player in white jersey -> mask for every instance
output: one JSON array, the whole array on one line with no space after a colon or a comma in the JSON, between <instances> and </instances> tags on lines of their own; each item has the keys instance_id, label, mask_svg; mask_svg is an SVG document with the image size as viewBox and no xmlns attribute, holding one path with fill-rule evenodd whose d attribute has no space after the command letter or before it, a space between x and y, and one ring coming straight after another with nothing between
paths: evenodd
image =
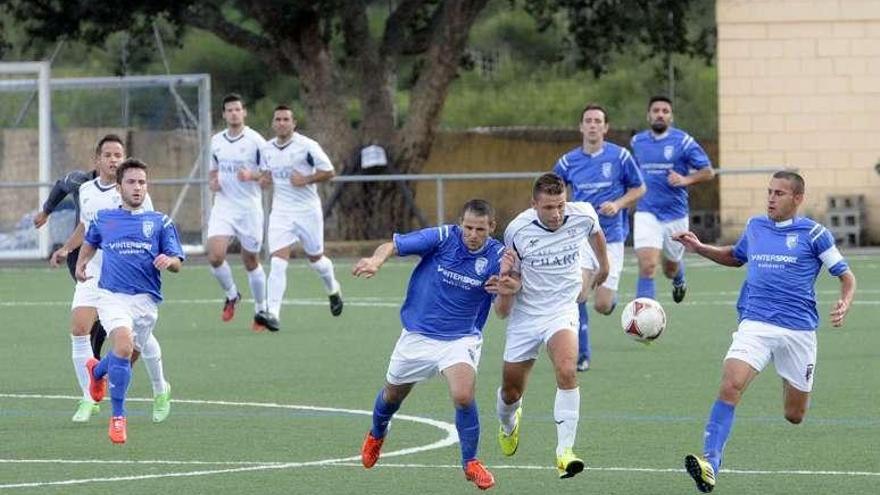
<instances>
[{"instance_id":1,"label":"player in white jersey","mask_svg":"<svg viewBox=\"0 0 880 495\"><path fill-rule=\"evenodd\" d=\"M64 245L52 254L50 262L54 267L64 263L69 253L82 245L86 229L99 210L119 208L122 200L116 186L116 168L125 159L125 150L122 138L111 134L100 139L96 148L96 167L99 173L96 178L81 185L79 190L80 212L79 223ZM84 371L86 361L93 356L89 335L90 330L97 319L98 284L100 275L102 254L100 249L87 265L87 273L91 278L85 282L77 282L71 308L71 334L72 358L76 376L82 392L82 397L72 418L73 422L87 422L99 408L90 397L88 389L88 374ZM170 412L170 387L165 380L161 359L161 347L153 336L146 343L141 352L154 391L153 418L155 422L164 421ZM150 211L154 208L148 195L143 206Z\"/></svg>"},{"instance_id":2,"label":"player in white jersey","mask_svg":"<svg viewBox=\"0 0 880 495\"><path fill-rule=\"evenodd\" d=\"M546 345L547 352L554 366L557 386L554 408L554 417L557 427L556 465L561 479L571 477L584 470L584 462L572 452L578 424L580 400L576 374L576 363L578 351L578 310L576 302L583 284L580 260L582 243L588 241L598 264L592 280L593 289L605 281L610 271L605 239L595 211L589 203L566 202L566 189L563 179L552 173L541 175L534 184L531 208L518 215L507 227L504 237L506 247L516 252L522 287L515 296L498 296L503 298L515 297L506 332L502 385L498 390L496 409L501 423L498 438L503 454L511 456L518 448L523 396L528 377L542 345Z\"/></svg>"},{"instance_id":3,"label":"player in white jersey","mask_svg":"<svg viewBox=\"0 0 880 495\"><path fill-rule=\"evenodd\" d=\"M735 419L735 410L753 379L772 361L782 381L784 417L792 424L800 424L806 415L815 374L817 351L816 331L819 325L815 287L816 279L823 267L840 280L840 294L830 313L832 327L842 326L855 294L856 279L827 229L810 219L797 216L797 211L804 199L804 180L794 172L781 171L774 174L768 188L767 214L753 217L748 221L738 243L727 246L706 246L691 232L677 233L674 238L689 250L721 265L735 267L747 265L746 279L737 304L740 321L724 361L721 385L704 430L703 455L686 455L685 466L700 492L708 493L714 489L724 450Z\"/></svg>"},{"instance_id":4,"label":"player in white jersey","mask_svg":"<svg viewBox=\"0 0 880 495\"><path fill-rule=\"evenodd\" d=\"M235 308L241 298L226 257L230 241L237 237L241 247L241 258L247 272L249 285L255 302L254 331L263 331L266 327L266 276L260 263L259 254L262 248L264 220L261 189L259 185L261 154L266 142L260 134L245 125L247 113L242 98L236 94L229 94L223 98L223 115L228 128L213 136L211 144L212 155L209 187L215 194L208 228L207 253L212 272L226 295L221 318L224 322L234 319Z\"/></svg>"},{"instance_id":5,"label":"player in white jersey","mask_svg":"<svg viewBox=\"0 0 880 495\"><path fill-rule=\"evenodd\" d=\"M263 156L263 179L273 184L273 198L269 221L267 240L271 258L271 268L268 283L267 297L270 318L265 323L270 330L278 330L281 305L287 284L286 272L292 248L295 243L301 243L312 268L319 276L329 297L331 315L339 316L343 309L340 285L335 278L333 264L323 253L324 247L323 211L316 184L330 180L335 176L334 168L328 156L317 142L296 132L296 122L291 107L280 105L274 109L272 126L276 135L266 147Z\"/></svg>"}]
</instances>

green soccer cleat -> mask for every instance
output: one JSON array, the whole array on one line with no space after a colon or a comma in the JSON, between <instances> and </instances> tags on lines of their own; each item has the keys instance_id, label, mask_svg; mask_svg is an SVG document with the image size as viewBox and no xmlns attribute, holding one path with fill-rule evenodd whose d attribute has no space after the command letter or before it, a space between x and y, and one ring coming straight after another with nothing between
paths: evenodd
<instances>
[{"instance_id":1,"label":"green soccer cleat","mask_svg":"<svg viewBox=\"0 0 880 495\"><path fill-rule=\"evenodd\" d=\"M498 440L502 453L506 456L511 456L515 454L518 448L520 423L522 412L522 407L520 407L515 411L514 427L509 435L505 433L502 425L499 425Z\"/></svg>"},{"instance_id":2,"label":"green soccer cleat","mask_svg":"<svg viewBox=\"0 0 880 495\"><path fill-rule=\"evenodd\" d=\"M585 467L584 461L577 457L570 448L564 450L563 454L557 457L556 463L560 479L571 478L583 471Z\"/></svg>"},{"instance_id":3,"label":"green soccer cleat","mask_svg":"<svg viewBox=\"0 0 880 495\"><path fill-rule=\"evenodd\" d=\"M100 412L100 406L96 403L90 400L85 399L81 399L78 403L77 409L72 418L72 422L83 423L88 422L93 414L96 414Z\"/></svg>"},{"instance_id":4,"label":"green soccer cleat","mask_svg":"<svg viewBox=\"0 0 880 495\"><path fill-rule=\"evenodd\" d=\"M697 489L703 493L709 493L713 491L716 483L714 467L703 457L689 454L685 458L685 468L696 484Z\"/></svg>"},{"instance_id":5,"label":"green soccer cleat","mask_svg":"<svg viewBox=\"0 0 880 495\"><path fill-rule=\"evenodd\" d=\"M154 398L152 416L152 421L155 423L159 423L164 421L169 417L171 406L171 388L169 383L165 381L165 392L157 395Z\"/></svg>"}]
</instances>

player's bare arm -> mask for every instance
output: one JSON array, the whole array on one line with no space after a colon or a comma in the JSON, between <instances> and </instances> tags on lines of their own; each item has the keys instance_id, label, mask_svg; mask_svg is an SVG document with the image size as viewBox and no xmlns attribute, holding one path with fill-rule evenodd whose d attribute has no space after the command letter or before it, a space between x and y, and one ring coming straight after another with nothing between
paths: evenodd
<instances>
[{"instance_id":1,"label":"player's bare arm","mask_svg":"<svg viewBox=\"0 0 880 495\"><path fill-rule=\"evenodd\" d=\"M182 260L175 256L169 256L165 254L160 254L153 260L153 265L159 270L166 270L175 273L179 272L182 265Z\"/></svg>"},{"instance_id":2,"label":"player's bare arm","mask_svg":"<svg viewBox=\"0 0 880 495\"><path fill-rule=\"evenodd\" d=\"M35 216L33 221L35 228L39 229L48 222L49 214L42 210Z\"/></svg>"},{"instance_id":3,"label":"player's bare arm","mask_svg":"<svg viewBox=\"0 0 880 495\"><path fill-rule=\"evenodd\" d=\"M637 187L629 188L624 195L613 201L608 201L601 204L598 211L601 214L607 216L612 216L617 214L622 209L634 206L639 199L644 195L647 189L644 185Z\"/></svg>"},{"instance_id":4,"label":"player's bare arm","mask_svg":"<svg viewBox=\"0 0 880 495\"><path fill-rule=\"evenodd\" d=\"M85 232L85 225L83 222L79 222L74 230L62 246L52 253L49 260L52 267L57 267L64 263L69 253L82 245Z\"/></svg>"},{"instance_id":5,"label":"player's bare arm","mask_svg":"<svg viewBox=\"0 0 880 495\"><path fill-rule=\"evenodd\" d=\"M253 170L245 168L242 168L237 171L236 176L239 181L244 182L257 181L261 181L263 173L257 170Z\"/></svg>"},{"instance_id":6,"label":"player's bare arm","mask_svg":"<svg viewBox=\"0 0 880 495\"><path fill-rule=\"evenodd\" d=\"M386 242L377 247L372 256L368 258L363 258L356 263L352 271L354 277L372 278L379 270L388 258L397 254L397 250L393 242Z\"/></svg>"},{"instance_id":7,"label":"player's bare arm","mask_svg":"<svg viewBox=\"0 0 880 495\"><path fill-rule=\"evenodd\" d=\"M75 273L76 279L81 282L84 282L92 277L88 276L86 273L86 267L89 262L94 256L97 251L97 248L87 242L83 242L77 262Z\"/></svg>"},{"instance_id":8,"label":"player's bare arm","mask_svg":"<svg viewBox=\"0 0 880 495\"><path fill-rule=\"evenodd\" d=\"M311 175L304 175L294 172L290 179L291 184L296 187L303 187L311 184L323 182L330 180L335 176L335 172L331 170L326 171L317 171Z\"/></svg>"},{"instance_id":9,"label":"player's bare arm","mask_svg":"<svg viewBox=\"0 0 880 495\"><path fill-rule=\"evenodd\" d=\"M843 326L845 317L852 303L857 284L854 274L849 270L838 277L841 283L840 292L840 296L830 312L831 323L833 327L839 327Z\"/></svg>"},{"instance_id":10,"label":"player's bare arm","mask_svg":"<svg viewBox=\"0 0 880 495\"><path fill-rule=\"evenodd\" d=\"M715 173L712 167L707 167L693 173L686 175L681 175L671 169L667 177L669 185L676 187L686 187L711 180L714 178Z\"/></svg>"},{"instance_id":11,"label":"player's bare arm","mask_svg":"<svg viewBox=\"0 0 880 495\"><path fill-rule=\"evenodd\" d=\"M220 191L221 188L219 180L219 173L216 169L209 172L209 178L208 183L210 191L216 192Z\"/></svg>"},{"instance_id":12,"label":"player's bare arm","mask_svg":"<svg viewBox=\"0 0 880 495\"><path fill-rule=\"evenodd\" d=\"M593 274L592 285L591 289L595 289L605 282L610 272L610 267L607 254L607 245L604 233L597 229L597 232L589 237L589 243L594 252L599 265Z\"/></svg>"},{"instance_id":13,"label":"player's bare arm","mask_svg":"<svg viewBox=\"0 0 880 495\"><path fill-rule=\"evenodd\" d=\"M733 246L714 246L703 244L693 232L688 231L673 234L672 238L683 245L688 252L696 253L723 266L736 267L742 266L743 262L734 257L733 252Z\"/></svg>"}]
</instances>

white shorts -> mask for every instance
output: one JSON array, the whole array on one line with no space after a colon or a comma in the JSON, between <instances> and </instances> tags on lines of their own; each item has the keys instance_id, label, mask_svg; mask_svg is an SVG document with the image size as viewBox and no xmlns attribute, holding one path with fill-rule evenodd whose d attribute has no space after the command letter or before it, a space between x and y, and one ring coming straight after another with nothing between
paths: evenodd
<instances>
[{"instance_id":1,"label":"white shorts","mask_svg":"<svg viewBox=\"0 0 880 495\"><path fill-rule=\"evenodd\" d=\"M208 238L221 236L226 237L237 237L243 250L253 253L259 253L262 247L263 235L264 216L262 208L233 211L226 208L219 208L215 206L211 211L208 229Z\"/></svg>"},{"instance_id":2,"label":"white shorts","mask_svg":"<svg viewBox=\"0 0 880 495\"><path fill-rule=\"evenodd\" d=\"M434 339L421 334L403 330L394 348L386 375L386 381L391 384L396 385L415 383L429 379L455 364L464 363L470 365L476 372L481 356L482 337L474 335L448 341Z\"/></svg>"},{"instance_id":3,"label":"white shorts","mask_svg":"<svg viewBox=\"0 0 880 495\"><path fill-rule=\"evenodd\" d=\"M609 265L609 273L608 277L602 286L616 292L618 288L624 260L624 242L615 242L607 244L607 250ZM582 269L594 271L598 268L598 263L594 252L588 242L584 242L581 247L580 257Z\"/></svg>"},{"instance_id":4,"label":"white shorts","mask_svg":"<svg viewBox=\"0 0 880 495\"><path fill-rule=\"evenodd\" d=\"M573 302L567 309L542 317L538 317L515 312L511 314L506 332L506 338L503 358L505 362L513 363L532 360L538 357L541 346L546 344L557 332L565 330L574 332L576 336L579 325L579 315L577 305Z\"/></svg>"},{"instance_id":5,"label":"white shorts","mask_svg":"<svg viewBox=\"0 0 880 495\"><path fill-rule=\"evenodd\" d=\"M634 216L634 248L637 250L641 248L647 248L662 249L663 254L666 259L677 262L683 258L685 250L682 244L672 239L672 234L689 230L689 218L685 217L667 222L660 222L654 214L646 212L636 212Z\"/></svg>"},{"instance_id":6,"label":"white shorts","mask_svg":"<svg viewBox=\"0 0 880 495\"><path fill-rule=\"evenodd\" d=\"M85 282L77 282L74 293L73 299L71 305L71 310L81 307L88 307L97 308L100 298L100 290L98 287L98 278L97 277L86 280Z\"/></svg>"},{"instance_id":7,"label":"white shorts","mask_svg":"<svg viewBox=\"0 0 880 495\"><path fill-rule=\"evenodd\" d=\"M811 392L817 355L816 331L802 331L792 330L766 323L749 320L743 320L733 335L732 342L725 359L736 359L745 362L760 373L770 361L774 362L778 375L787 381L793 387L804 392Z\"/></svg>"},{"instance_id":8,"label":"white shorts","mask_svg":"<svg viewBox=\"0 0 880 495\"><path fill-rule=\"evenodd\" d=\"M323 212L319 209L312 209L295 212L283 212L273 210L270 214L267 240L270 253L274 253L278 250L292 245L299 241L307 255L315 256L324 252L324 233Z\"/></svg>"},{"instance_id":9,"label":"white shorts","mask_svg":"<svg viewBox=\"0 0 880 495\"><path fill-rule=\"evenodd\" d=\"M134 295L114 293L103 289L98 289L100 293L100 298L97 308L99 317L108 335L120 327L125 327L132 330L135 350L141 351L152 332L158 319L158 306L151 296L147 294L138 294Z\"/></svg>"}]
</instances>

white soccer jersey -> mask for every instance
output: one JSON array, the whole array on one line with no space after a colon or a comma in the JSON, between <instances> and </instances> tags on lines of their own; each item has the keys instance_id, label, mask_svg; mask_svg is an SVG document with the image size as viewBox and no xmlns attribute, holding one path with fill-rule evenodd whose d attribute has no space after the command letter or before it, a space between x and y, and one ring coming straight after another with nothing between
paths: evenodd
<instances>
[{"instance_id":1,"label":"white soccer jersey","mask_svg":"<svg viewBox=\"0 0 880 495\"><path fill-rule=\"evenodd\" d=\"M263 153L263 169L272 173L274 191L272 207L272 211L299 211L317 209L321 209L321 203L315 183L300 187L296 187L291 184L290 179L295 171L304 176L312 176L318 171L333 171L334 168L329 158L317 142L298 133L294 133L290 141L282 145L278 144L277 137L270 140Z\"/></svg>"},{"instance_id":2,"label":"white soccer jersey","mask_svg":"<svg viewBox=\"0 0 880 495\"><path fill-rule=\"evenodd\" d=\"M588 237L600 231L597 214L589 203L579 202L567 202L565 208L565 218L561 227L554 231L548 229L539 221L536 210L531 208L518 215L507 227L504 237L506 246L515 250L520 260L519 270L522 278L522 288L516 297L513 312L533 316L546 316L564 311L575 302L582 285L580 246Z\"/></svg>"},{"instance_id":3,"label":"white soccer jersey","mask_svg":"<svg viewBox=\"0 0 880 495\"><path fill-rule=\"evenodd\" d=\"M109 186L101 183L99 177L80 185L79 191L80 211L80 220L85 226L86 232L100 210L119 208L122 204L121 196L116 188L116 182ZM100 274L102 261L102 252L99 248L87 266L86 271L87 275L98 278ZM148 193L143 201L143 208L148 211L154 211L153 203Z\"/></svg>"},{"instance_id":4,"label":"white soccer jersey","mask_svg":"<svg viewBox=\"0 0 880 495\"><path fill-rule=\"evenodd\" d=\"M258 133L245 125L241 134L233 138L228 135L228 130L216 134L212 137L211 148L212 155L211 170L217 170L221 190L216 193L214 206L220 208L227 208L237 212L243 209L262 208L261 190L258 181L240 181L237 177L238 171L244 169L258 172L261 161L261 155L266 145L265 139Z\"/></svg>"}]
</instances>

